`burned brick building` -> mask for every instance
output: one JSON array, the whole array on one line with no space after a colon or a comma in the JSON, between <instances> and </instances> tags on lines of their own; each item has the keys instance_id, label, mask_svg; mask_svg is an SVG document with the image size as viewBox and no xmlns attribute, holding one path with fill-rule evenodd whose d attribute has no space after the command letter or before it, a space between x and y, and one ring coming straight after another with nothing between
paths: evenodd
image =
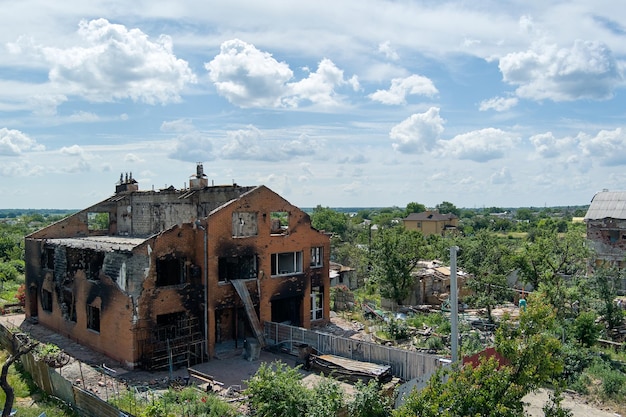
<instances>
[{"instance_id":1,"label":"burned brick building","mask_svg":"<svg viewBox=\"0 0 626 417\"><path fill-rule=\"evenodd\" d=\"M263 343L262 324L267 321L286 322L306 328L329 319L329 236L312 228L308 215L265 186L210 186L199 163L188 188L141 191L132 176L121 177L113 196L30 235L25 238L26 257L27 315L36 318L40 324L123 363L128 367L161 368L173 361L180 364L197 363L213 357L217 352L241 347L245 338Z\"/></svg>"},{"instance_id":2,"label":"burned brick building","mask_svg":"<svg viewBox=\"0 0 626 417\"><path fill-rule=\"evenodd\" d=\"M612 191L604 190L595 194L584 218L586 225L586 233L588 242L595 253L595 266L606 264L622 269L626 266L626 191Z\"/></svg>"}]
</instances>

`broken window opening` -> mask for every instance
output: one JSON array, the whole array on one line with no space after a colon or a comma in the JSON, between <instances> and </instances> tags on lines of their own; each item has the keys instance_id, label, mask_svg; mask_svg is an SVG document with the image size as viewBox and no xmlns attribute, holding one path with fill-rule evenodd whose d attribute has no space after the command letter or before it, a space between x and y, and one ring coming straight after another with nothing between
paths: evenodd
<instances>
[{"instance_id":1,"label":"broken window opening","mask_svg":"<svg viewBox=\"0 0 626 417\"><path fill-rule=\"evenodd\" d=\"M83 254L89 258L85 260L86 268L85 272L87 279L93 281L97 281L101 278L99 277L104 261L104 253L92 251L87 251Z\"/></svg>"},{"instance_id":2,"label":"broken window opening","mask_svg":"<svg viewBox=\"0 0 626 417\"><path fill-rule=\"evenodd\" d=\"M302 252L288 252L286 253L276 253L271 255L271 275L274 276L294 274L303 272L302 259Z\"/></svg>"},{"instance_id":3,"label":"broken window opening","mask_svg":"<svg viewBox=\"0 0 626 417\"><path fill-rule=\"evenodd\" d=\"M314 287L312 290L310 297L311 297L311 311L310 309L311 317L310 315L311 320L316 320L323 319L323 291L322 287Z\"/></svg>"},{"instance_id":4,"label":"broken window opening","mask_svg":"<svg viewBox=\"0 0 626 417\"><path fill-rule=\"evenodd\" d=\"M236 279L257 279L257 266L258 264L256 255L252 255L250 256L220 257L218 262L219 274L219 282L225 282Z\"/></svg>"},{"instance_id":5,"label":"broken window opening","mask_svg":"<svg viewBox=\"0 0 626 417\"><path fill-rule=\"evenodd\" d=\"M96 332L100 333L100 309L94 306L88 305L87 308L87 328Z\"/></svg>"},{"instance_id":6,"label":"broken window opening","mask_svg":"<svg viewBox=\"0 0 626 417\"><path fill-rule=\"evenodd\" d=\"M46 269L54 271L55 260L54 255L55 257L55 248L53 247L48 247L46 248L45 249L45 263Z\"/></svg>"},{"instance_id":7,"label":"broken window opening","mask_svg":"<svg viewBox=\"0 0 626 417\"><path fill-rule=\"evenodd\" d=\"M157 259L156 266L157 277L156 278L156 286L166 286L183 284L186 282L185 259L183 258L167 257L165 258Z\"/></svg>"},{"instance_id":8,"label":"broken window opening","mask_svg":"<svg viewBox=\"0 0 626 417\"><path fill-rule=\"evenodd\" d=\"M109 231L109 226L110 220L108 212L87 212L87 223L89 231Z\"/></svg>"},{"instance_id":9,"label":"broken window opening","mask_svg":"<svg viewBox=\"0 0 626 417\"><path fill-rule=\"evenodd\" d=\"M234 212L232 215L232 237L241 237L258 236L258 231L257 212Z\"/></svg>"},{"instance_id":10,"label":"broken window opening","mask_svg":"<svg viewBox=\"0 0 626 417\"><path fill-rule=\"evenodd\" d=\"M75 298L72 289L68 288L63 288L62 293L61 308L64 319L69 321L76 322L76 317Z\"/></svg>"},{"instance_id":11,"label":"broken window opening","mask_svg":"<svg viewBox=\"0 0 626 417\"><path fill-rule=\"evenodd\" d=\"M288 234L289 230L289 212L271 212L270 216L271 226L271 234Z\"/></svg>"},{"instance_id":12,"label":"broken window opening","mask_svg":"<svg viewBox=\"0 0 626 417\"><path fill-rule=\"evenodd\" d=\"M312 247L311 249L311 253L310 266L313 267L319 267L323 266L323 247Z\"/></svg>"},{"instance_id":13,"label":"broken window opening","mask_svg":"<svg viewBox=\"0 0 626 417\"><path fill-rule=\"evenodd\" d=\"M611 243L614 243L618 241L620 237L620 231L618 230L609 230L609 238Z\"/></svg>"},{"instance_id":14,"label":"broken window opening","mask_svg":"<svg viewBox=\"0 0 626 417\"><path fill-rule=\"evenodd\" d=\"M42 293L41 300L42 309L47 312L52 312L52 292L45 289L42 289Z\"/></svg>"}]
</instances>

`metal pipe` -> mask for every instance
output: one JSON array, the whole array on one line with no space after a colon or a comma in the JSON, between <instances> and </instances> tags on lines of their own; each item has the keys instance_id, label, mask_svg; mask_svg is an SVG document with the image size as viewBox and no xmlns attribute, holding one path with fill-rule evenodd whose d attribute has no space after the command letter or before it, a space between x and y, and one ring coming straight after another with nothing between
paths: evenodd
<instances>
[{"instance_id":1,"label":"metal pipe","mask_svg":"<svg viewBox=\"0 0 626 417\"><path fill-rule=\"evenodd\" d=\"M207 221L207 228L203 227L199 219L195 223L199 229L204 231L203 242L203 248L204 262L203 269L204 291L204 322L205 344L205 352L208 362L209 358L209 348L208 325L208 248L208 218Z\"/></svg>"}]
</instances>

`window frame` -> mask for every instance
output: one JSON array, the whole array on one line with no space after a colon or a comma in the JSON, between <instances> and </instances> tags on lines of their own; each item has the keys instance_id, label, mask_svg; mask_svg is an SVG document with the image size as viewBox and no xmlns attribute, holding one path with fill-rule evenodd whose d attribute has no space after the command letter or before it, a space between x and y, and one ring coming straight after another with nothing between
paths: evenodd
<instances>
[{"instance_id":1,"label":"window frame","mask_svg":"<svg viewBox=\"0 0 626 417\"><path fill-rule=\"evenodd\" d=\"M321 286L316 289L312 289L310 296L311 301L310 312L310 320L315 321L324 319L324 304L323 302L324 298L323 289Z\"/></svg>"},{"instance_id":2,"label":"window frame","mask_svg":"<svg viewBox=\"0 0 626 417\"><path fill-rule=\"evenodd\" d=\"M313 268L318 268L323 267L324 263L324 247L322 246L314 246L316 247L311 247L311 251L310 266Z\"/></svg>"},{"instance_id":3,"label":"window frame","mask_svg":"<svg viewBox=\"0 0 626 417\"><path fill-rule=\"evenodd\" d=\"M87 321L87 329L100 334L101 314L100 308L91 305L87 305L87 315L86 313Z\"/></svg>"},{"instance_id":4,"label":"window frame","mask_svg":"<svg viewBox=\"0 0 626 417\"><path fill-rule=\"evenodd\" d=\"M271 253L271 276L285 276L303 273L303 251L295 251L291 252ZM282 269L288 266L289 262L287 262L285 258L289 255L292 256L291 267L290 269Z\"/></svg>"}]
</instances>

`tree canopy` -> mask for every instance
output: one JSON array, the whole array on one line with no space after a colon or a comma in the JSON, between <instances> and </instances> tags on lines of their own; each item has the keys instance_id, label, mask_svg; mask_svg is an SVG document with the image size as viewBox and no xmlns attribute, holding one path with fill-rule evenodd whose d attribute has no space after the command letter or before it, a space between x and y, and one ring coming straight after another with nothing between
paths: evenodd
<instances>
[{"instance_id":1,"label":"tree canopy","mask_svg":"<svg viewBox=\"0 0 626 417\"><path fill-rule=\"evenodd\" d=\"M413 281L412 272L417 266L419 261L423 259L427 249L425 240L422 234L413 230L406 230L402 226L380 229L376 234L372 242L370 258L372 267L372 278L378 283L380 294L384 297L394 300L399 304L406 298Z\"/></svg>"}]
</instances>

